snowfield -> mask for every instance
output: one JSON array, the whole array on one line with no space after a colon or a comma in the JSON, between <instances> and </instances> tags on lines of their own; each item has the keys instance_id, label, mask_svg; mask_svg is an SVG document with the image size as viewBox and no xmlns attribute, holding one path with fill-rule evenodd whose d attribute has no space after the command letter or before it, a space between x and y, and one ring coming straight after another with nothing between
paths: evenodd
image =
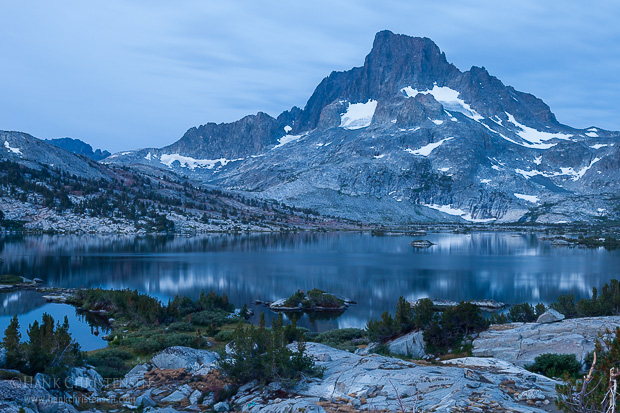
<instances>
[{"instance_id":1,"label":"snowfield","mask_svg":"<svg viewBox=\"0 0 620 413\"><path fill-rule=\"evenodd\" d=\"M348 104L347 111L341 115L341 122L340 127L348 130L352 130L364 128L370 126L377 106L377 100L369 100L368 102L362 103Z\"/></svg>"},{"instance_id":2,"label":"snowfield","mask_svg":"<svg viewBox=\"0 0 620 413\"><path fill-rule=\"evenodd\" d=\"M423 156L429 156L432 151L440 146L445 142L449 141L450 140L455 138L453 137L448 137L437 142L431 143L424 146L416 150L409 149L405 149L405 151L414 155Z\"/></svg>"},{"instance_id":3,"label":"snowfield","mask_svg":"<svg viewBox=\"0 0 620 413\"><path fill-rule=\"evenodd\" d=\"M175 161L179 161L182 167L186 167L193 170L198 167L203 167L209 169L213 169L215 165L219 163L223 166L227 165L228 163L242 160L244 158L230 160L223 158L212 160L208 160L204 159L202 160L196 159L178 154L162 154L160 158L162 164L172 167L172 165Z\"/></svg>"},{"instance_id":4,"label":"snowfield","mask_svg":"<svg viewBox=\"0 0 620 413\"><path fill-rule=\"evenodd\" d=\"M448 87L440 87L435 84L432 90L424 91L419 91L409 86L400 90L409 98L413 98L419 94L429 94L433 96L437 102L441 103L446 110L450 112L458 112L474 120L478 121L484 118L478 113L468 104L462 99L459 98L460 93L457 91ZM453 118L454 122L457 119Z\"/></svg>"}]
</instances>

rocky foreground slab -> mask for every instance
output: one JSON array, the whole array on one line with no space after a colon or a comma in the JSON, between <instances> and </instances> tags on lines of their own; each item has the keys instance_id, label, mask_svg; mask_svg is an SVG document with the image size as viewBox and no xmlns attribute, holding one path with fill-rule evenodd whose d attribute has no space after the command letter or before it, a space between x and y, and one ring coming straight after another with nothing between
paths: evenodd
<instances>
[{"instance_id":1,"label":"rocky foreground slab","mask_svg":"<svg viewBox=\"0 0 620 413\"><path fill-rule=\"evenodd\" d=\"M620 324L620 315L610 317L597 317L568 319L553 323L513 323L501 325L495 325L480 334L473 344L473 355L480 357L491 357L503 360L521 366L533 363L537 355L546 353L567 354L575 354L578 361L583 362L588 353L592 352L599 334L604 334L606 330L614 331Z\"/></svg>"},{"instance_id":2,"label":"rocky foreground slab","mask_svg":"<svg viewBox=\"0 0 620 413\"><path fill-rule=\"evenodd\" d=\"M496 326L481 334L474 342L473 357L459 358L440 362L412 361L361 352L354 354L317 343L307 343L307 352L325 372L323 378L309 378L286 388L280 383L260 384L253 381L241 386L235 395L225 400L214 399L213 386L226 388L227 384L217 370L218 354L212 351L178 347L171 347L157 354L148 362L138 365L119 382L106 383L91 369L73 369L71 376L74 393L83 402L76 406L59 399L57 392L41 386L37 378L30 384L12 380L0 380L0 411L29 412L57 411L74 412L78 410L107 411L111 408L138 409L149 412L203 411L211 407L214 411L269 412L395 411L496 412L531 412L554 411L555 386L559 382L523 369L522 365L532 362L537 354L548 353L575 354L580 361L593 349L598 334L620 326L620 317L600 317L564 320L553 323L515 323ZM409 354L421 338L413 334L403 343Z\"/></svg>"}]
</instances>

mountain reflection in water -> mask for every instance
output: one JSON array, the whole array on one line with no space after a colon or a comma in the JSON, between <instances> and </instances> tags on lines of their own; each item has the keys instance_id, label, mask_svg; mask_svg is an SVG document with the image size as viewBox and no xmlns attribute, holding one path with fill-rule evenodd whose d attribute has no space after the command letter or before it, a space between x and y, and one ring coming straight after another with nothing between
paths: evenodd
<instances>
[{"instance_id":1,"label":"mountain reflection in water","mask_svg":"<svg viewBox=\"0 0 620 413\"><path fill-rule=\"evenodd\" d=\"M559 294L573 293L579 298L587 296L593 286L598 286L619 275L620 252L601 249L555 248L535 234L523 234L490 232L469 234L435 233L422 237L436 244L429 249L414 249L408 243L414 238L406 236L373 237L369 234L339 233L263 234L141 237L92 235L7 237L0 239L0 259L5 260L0 272L42 278L48 286L77 287L131 288L167 300L177 294L197 297L203 289L226 294L239 307L246 303L258 313L265 310L268 322L273 314L263 306L252 306L255 300L273 300L288 296L295 291L317 288L353 299L358 302L338 318L314 321L304 316L298 324L319 331L336 327L363 327L370 318L378 318L384 310L393 311L399 296L414 299L427 296L457 300L490 298L509 303L554 301ZM2 294L0 329L11 314L29 312L47 305L32 292Z\"/></svg>"}]
</instances>

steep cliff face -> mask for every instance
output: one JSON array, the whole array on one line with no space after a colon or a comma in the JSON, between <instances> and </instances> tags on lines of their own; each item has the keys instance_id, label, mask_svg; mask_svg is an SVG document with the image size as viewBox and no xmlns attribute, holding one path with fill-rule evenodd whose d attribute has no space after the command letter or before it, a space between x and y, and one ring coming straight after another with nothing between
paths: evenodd
<instances>
[{"instance_id":1,"label":"steep cliff face","mask_svg":"<svg viewBox=\"0 0 620 413\"><path fill-rule=\"evenodd\" d=\"M384 31L377 34L371 51L362 66L343 72L333 72L319 84L303 110L295 108L282 114L276 119L261 113L230 124L209 124L189 130L181 140L163 149L147 149L114 155L104 161L123 164L147 164L179 171L201 181L265 198L273 198L327 213L359 219L398 222L447 220L556 222L618 218L620 134L595 128L580 130L559 123L547 105L533 95L517 91L478 66L463 72L447 61L446 57L430 39L409 37Z\"/></svg>"}]
</instances>

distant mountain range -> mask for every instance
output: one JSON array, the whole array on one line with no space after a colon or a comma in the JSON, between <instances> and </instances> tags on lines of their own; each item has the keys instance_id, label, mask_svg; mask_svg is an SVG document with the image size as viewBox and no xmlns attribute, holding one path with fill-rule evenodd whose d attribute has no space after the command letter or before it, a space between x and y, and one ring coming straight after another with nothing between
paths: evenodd
<instances>
[{"instance_id":1,"label":"distant mountain range","mask_svg":"<svg viewBox=\"0 0 620 413\"><path fill-rule=\"evenodd\" d=\"M189 129L177 142L162 148L149 148L113 154L100 162L106 165L141 170L174 172L199 183L256 199L274 200L321 213L366 222L398 224L420 222L606 222L620 219L620 134L595 127L577 129L561 124L543 101L504 84L480 66L463 72L453 65L430 39L411 37L383 31L376 35L372 49L361 66L344 72L333 72L319 84L303 109L294 107L274 118L264 113L247 116L237 122L220 124L210 123ZM6 153L11 156L13 142L5 141Z\"/></svg>"},{"instance_id":2,"label":"distant mountain range","mask_svg":"<svg viewBox=\"0 0 620 413\"><path fill-rule=\"evenodd\" d=\"M22 132L0 131L0 226L0 230L72 233L96 233L139 234L157 232L192 232L285 231L302 229L361 228L358 224L323 216L313 210L297 208L274 201L263 201L193 182L172 171L142 166L129 168L99 163L86 156L78 155Z\"/></svg>"},{"instance_id":3,"label":"distant mountain range","mask_svg":"<svg viewBox=\"0 0 620 413\"><path fill-rule=\"evenodd\" d=\"M94 152L92 146L78 139L66 138L46 139L46 143L47 142L53 145L64 149L75 154L82 155L92 159L98 161L110 156L112 154L106 150L96 149Z\"/></svg>"}]
</instances>

